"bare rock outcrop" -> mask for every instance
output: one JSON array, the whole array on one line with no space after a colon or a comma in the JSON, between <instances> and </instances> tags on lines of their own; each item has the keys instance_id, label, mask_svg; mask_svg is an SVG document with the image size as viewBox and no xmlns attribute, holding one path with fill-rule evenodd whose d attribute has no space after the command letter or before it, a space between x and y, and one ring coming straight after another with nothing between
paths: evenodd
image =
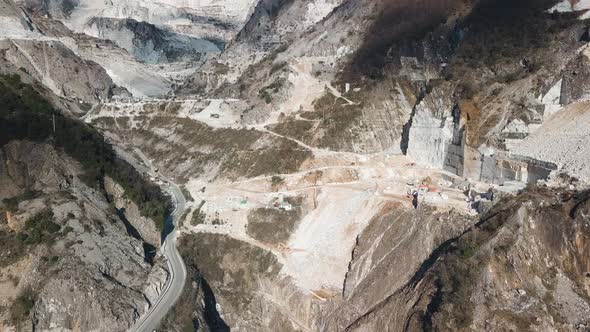
<instances>
[{"instance_id":1,"label":"bare rock outcrop","mask_svg":"<svg viewBox=\"0 0 590 332\"><path fill-rule=\"evenodd\" d=\"M443 242L424 260L401 288L388 288L392 293L382 294L383 287L378 284L369 284L369 289L351 291L352 296L342 308L355 308L355 297L370 300L381 299L359 311L351 310L338 311L329 318L327 328L334 330L378 330L389 329L403 331L436 329L495 330L509 329L526 330L553 330L578 331L588 326L587 313L590 308L587 286L587 253L588 221L584 214L588 204L588 193L534 189L509 203L502 201L475 226L460 236ZM380 293L376 298L368 296L371 288ZM357 263L354 257L352 267Z\"/></svg>"},{"instance_id":2,"label":"bare rock outcrop","mask_svg":"<svg viewBox=\"0 0 590 332\"><path fill-rule=\"evenodd\" d=\"M105 176L104 184L106 193L111 196L115 207L119 210L120 215L124 217L137 231L142 239L154 246L159 247L161 243L161 232L158 230L154 221L148 218L142 216L136 204L129 199L125 197L125 193L124 189L110 178Z\"/></svg>"},{"instance_id":3,"label":"bare rock outcrop","mask_svg":"<svg viewBox=\"0 0 590 332\"><path fill-rule=\"evenodd\" d=\"M7 211L13 219L22 221L21 227L13 228L4 217L0 221L0 234L4 249L0 257L0 290L12 285L14 292L0 292L1 316L4 326L13 326L22 331L40 330L57 331L100 331L127 330L148 309L161 290L167 278L165 264L159 259L150 264L144 243L127 234L125 226L102 192L88 187L80 179L84 169L79 164L47 144L18 141L13 141L2 148L2 168L0 172L1 181L13 188L2 190L2 197L17 202L0 208L5 216ZM5 165L20 165L11 169Z\"/></svg>"},{"instance_id":4,"label":"bare rock outcrop","mask_svg":"<svg viewBox=\"0 0 590 332\"><path fill-rule=\"evenodd\" d=\"M7 61L15 67L25 71L52 91L55 95L88 103L94 103L108 100L114 85L111 79L103 67L94 62L81 58L61 42L50 40L23 40L12 39L0 41L0 52Z\"/></svg>"},{"instance_id":5,"label":"bare rock outcrop","mask_svg":"<svg viewBox=\"0 0 590 332\"><path fill-rule=\"evenodd\" d=\"M0 199L10 198L22 194L27 190L32 191L36 191L55 192L68 189L73 185L72 176L80 172L79 167L72 161L66 157L62 157L55 154L55 150L50 146L45 144L38 144L28 141L14 141L0 148L0 188ZM64 163L64 158L69 161Z\"/></svg>"}]
</instances>

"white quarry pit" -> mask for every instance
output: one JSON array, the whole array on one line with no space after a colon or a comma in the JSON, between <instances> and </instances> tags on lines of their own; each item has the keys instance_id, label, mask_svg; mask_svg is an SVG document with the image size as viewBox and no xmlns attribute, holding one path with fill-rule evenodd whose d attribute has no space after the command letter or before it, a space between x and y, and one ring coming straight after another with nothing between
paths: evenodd
<instances>
[{"instance_id":1,"label":"white quarry pit","mask_svg":"<svg viewBox=\"0 0 590 332\"><path fill-rule=\"evenodd\" d=\"M588 144L590 137L590 103L589 101L570 104L546 120L542 126L534 133L515 146L512 152L517 154L555 163L558 167L572 175L578 177L584 181L590 181L590 149L588 149Z\"/></svg>"},{"instance_id":2,"label":"white quarry pit","mask_svg":"<svg viewBox=\"0 0 590 332\"><path fill-rule=\"evenodd\" d=\"M186 17L192 15L210 17L239 26L244 23L251 13L255 4L255 0L166 0L154 1L132 0L114 0L107 2L88 0L81 0L79 6L75 8L66 24L75 31L83 31L90 19L94 17L102 17L120 19L131 18L140 21L147 22L162 27L166 27L173 31L182 32L187 32L186 27L190 27L191 23Z\"/></svg>"}]
</instances>

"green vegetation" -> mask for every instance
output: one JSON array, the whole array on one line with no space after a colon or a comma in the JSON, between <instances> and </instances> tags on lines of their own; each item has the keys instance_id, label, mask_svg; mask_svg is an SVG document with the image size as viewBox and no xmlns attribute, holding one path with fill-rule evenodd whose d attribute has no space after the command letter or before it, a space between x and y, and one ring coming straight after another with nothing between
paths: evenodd
<instances>
[{"instance_id":1,"label":"green vegetation","mask_svg":"<svg viewBox=\"0 0 590 332\"><path fill-rule=\"evenodd\" d=\"M211 289L219 296L226 300L228 310L245 310L252 298L251 294L258 288L256 281L262 278L273 278L279 273L281 266L274 255L269 251L223 235L198 233L200 234L188 234L182 237L179 244L179 251L188 269L192 268L198 269L204 279L210 282ZM248 261L248 265L238 263Z\"/></svg>"},{"instance_id":2,"label":"green vegetation","mask_svg":"<svg viewBox=\"0 0 590 332\"><path fill-rule=\"evenodd\" d=\"M340 150L350 151L354 142L360 138L359 134L370 129L363 122L363 117L362 112L363 104L342 106L346 104L327 91L323 96L315 100L313 104L314 108L314 112L303 112L300 117L306 120L289 119L270 128L273 132L300 140L310 145L325 148ZM358 100L371 100L374 96L368 95L361 97L354 97ZM333 83L337 85L341 83Z\"/></svg>"},{"instance_id":3,"label":"green vegetation","mask_svg":"<svg viewBox=\"0 0 590 332\"><path fill-rule=\"evenodd\" d=\"M473 305L471 302L471 296L480 276L484 261L455 256L444 257L447 268L441 270L439 277L441 297L443 303L452 304L453 312L447 312L448 306L442 308L441 313L453 318L457 327L462 328L468 327L472 323Z\"/></svg>"},{"instance_id":4,"label":"green vegetation","mask_svg":"<svg viewBox=\"0 0 590 332\"><path fill-rule=\"evenodd\" d=\"M521 203L528 198L525 194L516 199L512 198L503 199L491 210L486 213L479 223L445 248L439 263L433 270L436 280L438 291L429 309L431 316L427 317L426 326L432 324L431 318L438 322L452 322L450 326L454 324L457 328L462 329L469 327L473 319L473 305L471 297L482 275L482 271L495 255L493 248L485 250L481 248L491 240L502 227L516 227L509 222L511 216ZM496 243L495 248L506 251L512 246L515 238L509 237L500 242ZM516 234L516 230L510 233Z\"/></svg>"},{"instance_id":5,"label":"green vegetation","mask_svg":"<svg viewBox=\"0 0 590 332\"><path fill-rule=\"evenodd\" d=\"M154 128L171 127L182 127L181 142L175 143L170 141L166 149L145 147L148 154L167 154L174 153L177 158L176 162L183 163L183 157L190 154L192 169L184 177L201 172L206 167L216 164L220 164L219 174L226 178L233 179L240 177L254 177L262 175L283 174L295 172L303 162L311 156L311 151L301 147L295 142L266 134L256 130L243 128L239 129L227 128L214 129L202 123L184 118L176 118L156 116L152 118L136 118L136 120L148 124L140 129L133 129L134 137L147 141L163 139L154 133ZM199 152L194 149L195 146L206 147L206 152ZM263 147L256 144L261 138L267 142ZM155 143L150 146L155 147Z\"/></svg>"},{"instance_id":6,"label":"green vegetation","mask_svg":"<svg viewBox=\"0 0 590 332\"><path fill-rule=\"evenodd\" d=\"M267 104L270 104L272 101L272 96L268 91L268 90L263 89L259 91L259 98L263 99Z\"/></svg>"},{"instance_id":7,"label":"green vegetation","mask_svg":"<svg viewBox=\"0 0 590 332\"><path fill-rule=\"evenodd\" d=\"M472 241L465 241L460 243L461 247L459 251L461 257L467 259L472 257L475 255L479 248L477 244Z\"/></svg>"},{"instance_id":8,"label":"green vegetation","mask_svg":"<svg viewBox=\"0 0 590 332\"><path fill-rule=\"evenodd\" d=\"M286 68L288 64L286 61L278 61L280 62L273 63L271 68L270 73L271 75L277 72Z\"/></svg>"},{"instance_id":9,"label":"green vegetation","mask_svg":"<svg viewBox=\"0 0 590 332\"><path fill-rule=\"evenodd\" d=\"M48 208L40 212L26 221L25 226L22 232L18 234L17 238L25 244L28 245L34 245L43 243L48 244L52 244L55 240L57 233L61 230L61 226L60 226L54 222L54 215L51 209Z\"/></svg>"},{"instance_id":10,"label":"green vegetation","mask_svg":"<svg viewBox=\"0 0 590 332\"><path fill-rule=\"evenodd\" d=\"M3 203L7 211L14 212L18 210L18 206L21 202L33 199L37 197L38 197L39 193L37 192L27 190L23 194L10 198L3 199Z\"/></svg>"},{"instance_id":11,"label":"green vegetation","mask_svg":"<svg viewBox=\"0 0 590 332\"><path fill-rule=\"evenodd\" d=\"M263 208L259 208L250 212L247 217L248 221L246 233L256 240L266 243L275 244L286 243L296 228L302 217L301 209L297 208L290 211L285 211L277 209Z\"/></svg>"},{"instance_id":12,"label":"green vegetation","mask_svg":"<svg viewBox=\"0 0 590 332\"><path fill-rule=\"evenodd\" d=\"M0 253L0 267L11 265L27 254L31 247L42 244L51 246L57 238L63 236L66 232L60 233L61 226L55 223L53 212L49 207L26 220L24 227L18 234L4 229L0 230L0 241L3 249Z\"/></svg>"},{"instance_id":13,"label":"green vegetation","mask_svg":"<svg viewBox=\"0 0 590 332\"><path fill-rule=\"evenodd\" d=\"M275 93L279 92L280 88L284 85L285 81L284 79L279 79L277 80L271 84L261 89L258 94L260 99L263 99L269 105L272 101L272 94Z\"/></svg>"},{"instance_id":14,"label":"green vegetation","mask_svg":"<svg viewBox=\"0 0 590 332\"><path fill-rule=\"evenodd\" d=\"M284 183L284 179L280 176L272 176L271 180L271 184L273 188L275 188L283 184Z\"/></svg>"},{"instance_id":15,"label":"green vegetation","mask_svg":"<svg viewBox=\"0 0 590 332\"><path fill-rule=\"evenodd\" d=\"M163 229L165 217L169 213L171 205L169 199L161 191L159 187L147 181L131 165L117 157L111 145L105 142L103 138L95 129L76 120L66 117L54 110L51 104L37 92L33 86L22 83L18 74L9 76L0 76L0 104L5 105L0 110L0 146L4 145L13 139L26 139L34 141L51 143L57 148L63 149L66 153L81 163L85 171L85 176L81 179L90 186L101 188L105 176L109 176L123 187L127 196L138 205L142 215L153 219L159 229ZM53 119L55 119L55 133L53 129Z\"/></svg>"},{"instance_id":16,"label":"green vegetation","mask_svg":"<svg viewBox=\"0 0 590 332\"><path fill-rule=\"evenodd\" d=\"M11 265L17 261L27 253L27 249L26 246L21 239L12 232L0 229L0 243L2 243L2 251L0 251L0 268Z\"/></svg>"},{"instance_id":17,"label":"green vegetation","mask_svg":"<svg viewBox=\"0 0 590 332\"><path fill-rule=\"evenodd\" d=\"M66 225L62 232L62 227L55 222L54 214L50 208L46 208L28 219L21 231L17 233L3 229L0 230L0 241L3 249L0 253L0 267L11 265L27 254L33 248L38 245L45 245L50 246L54 244L58 238L62 238L74 229ZM57 260L50 260L51 263L55 263Z\"/></svg>"},{"instance_id":18,"label":"green vegetation","mask_svg":"<svg viewBox=\"0 0 590 332\"><path fill-rule=\"evenodd\" d=\"M13 322L21 322L29 316L30 312L34 306L36 301L36 296L33 292L31 288L26 288L16 299L10 308L10 317Z\"/></svg>"},{"instance_id":19,"label":"green vegetation","mask_svg":"<svg viewBox=\"0 0 590 332\"><path fill-rule=\"evenodd\" d=\"M207 215L203 212L202 213L201 209L205 203L204 199L198 207L194 210L191 221L191 225L195 226L197 225L204 224L206 220Z\"/></svg>"},{"instance_id":20,"label":"green vegetation","mask_svg":"<svg viewBox=\"0 0 590 332\"><path fill-rule=\"evenodd\" d=\"M182 332L191 332L198 331L195 327L193 322L191 321L185 322L185 325L183 327Z\"/></svg>"},{"instance_id":21,"label":"green vegetation","mask_svg":"<svg viewBox=\"0 0 590 332\"><path fill-rule=\"evenodd\" d=\"M319 123L319 120L314 122L303 120L289 119L276 124L269 127L270 130L281 135L299 140L307 144L315 144L314 139L314 135L319 130L315 124L315 123ZM306 114L317 114L314 112L309 112ZM321 113L319 113L319 114L321 118Z\"/></svg>"},{"instance_id":22,"label":"green vegetation","mask_svg":"<svg viewBox=\"0 0 590 332\"><path fill-rule=\"evenodd\" d=\"M72 0L64 0L62 3L62 9L63 11L66 15L67 16L71 15L72 11L74 10L76 6L76 2L75 2Z\"/></svg>"},{"instance_id":23,"label":"green vegetation","mask_svg":"<svg viewBox=\"0 0 590 332\"><path fill-rule=\"evenodd\" d=\"M194 199L191 194L186 188L185 186L181 186L180 188L183 195L187 201L194 202Z\"/></svg>"},{"instance_id":24,"label":"green vegetation","mask_svg":"<svg viewBox=\"0 0 590 332\"><path fill-rule=\"evenodd\" d=\"M44 262L49 262L54 264L58 262L60 258L59 256L44 256L40 259Z\"/></svg>"}]
</instances>

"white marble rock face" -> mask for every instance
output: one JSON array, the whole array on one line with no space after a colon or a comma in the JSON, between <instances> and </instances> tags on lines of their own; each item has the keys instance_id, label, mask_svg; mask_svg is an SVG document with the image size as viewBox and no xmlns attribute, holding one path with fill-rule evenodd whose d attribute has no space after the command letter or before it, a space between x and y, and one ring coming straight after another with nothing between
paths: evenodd
<instances>
[{"instance_id":1,"label":"white marble rock face","mask_svg":"<svg viewBox=\"0 0 590 332\"><path fill-rule=\"evenodd\" d=\"M189 34L196 37L200 37L199 27L191 28L192 23L189 16L212 18L238 27L243 24L250 14L256 1L252 0L233 1L227 0L166 0L160 1L130 0L99 1L87 0L81 0L78 5L74 7L71 13L64 17L64 23L75 31L84 31L88 22L93 18L98 17L117 19L133 19L137 21L150 23L160 27L165 27L172 31Z\"/></svg>"}]
</instances>

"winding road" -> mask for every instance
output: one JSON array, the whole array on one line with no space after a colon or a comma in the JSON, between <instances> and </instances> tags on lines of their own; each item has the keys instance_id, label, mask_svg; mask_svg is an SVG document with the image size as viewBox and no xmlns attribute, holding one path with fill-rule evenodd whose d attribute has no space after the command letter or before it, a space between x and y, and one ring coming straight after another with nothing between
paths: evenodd
<instances>
[{"instance_id":1,"label":"winding road","mask_svg":"<svg viewBox=\"0 0 590 332\"><path fill-rule=\"evenodd\" d=\"M177 248L178 226L186 208L186 200L180 188L175 184L164 178L169 184L167 189L174 201L175 208L170 217L175 227L171 233L167 236L159 252L166 260L169 273L169 278L158 299L154 302L150 308L136 323L128 332L151 332L155 330L159 327L161 321L172 308L182 293L186 279L187 271L181 256ZM155 169L150 162L140 150L135 151L143 160L146 166L141 168L148 168L150 174L153 174Z\"/></svg>"}]
</instances>

